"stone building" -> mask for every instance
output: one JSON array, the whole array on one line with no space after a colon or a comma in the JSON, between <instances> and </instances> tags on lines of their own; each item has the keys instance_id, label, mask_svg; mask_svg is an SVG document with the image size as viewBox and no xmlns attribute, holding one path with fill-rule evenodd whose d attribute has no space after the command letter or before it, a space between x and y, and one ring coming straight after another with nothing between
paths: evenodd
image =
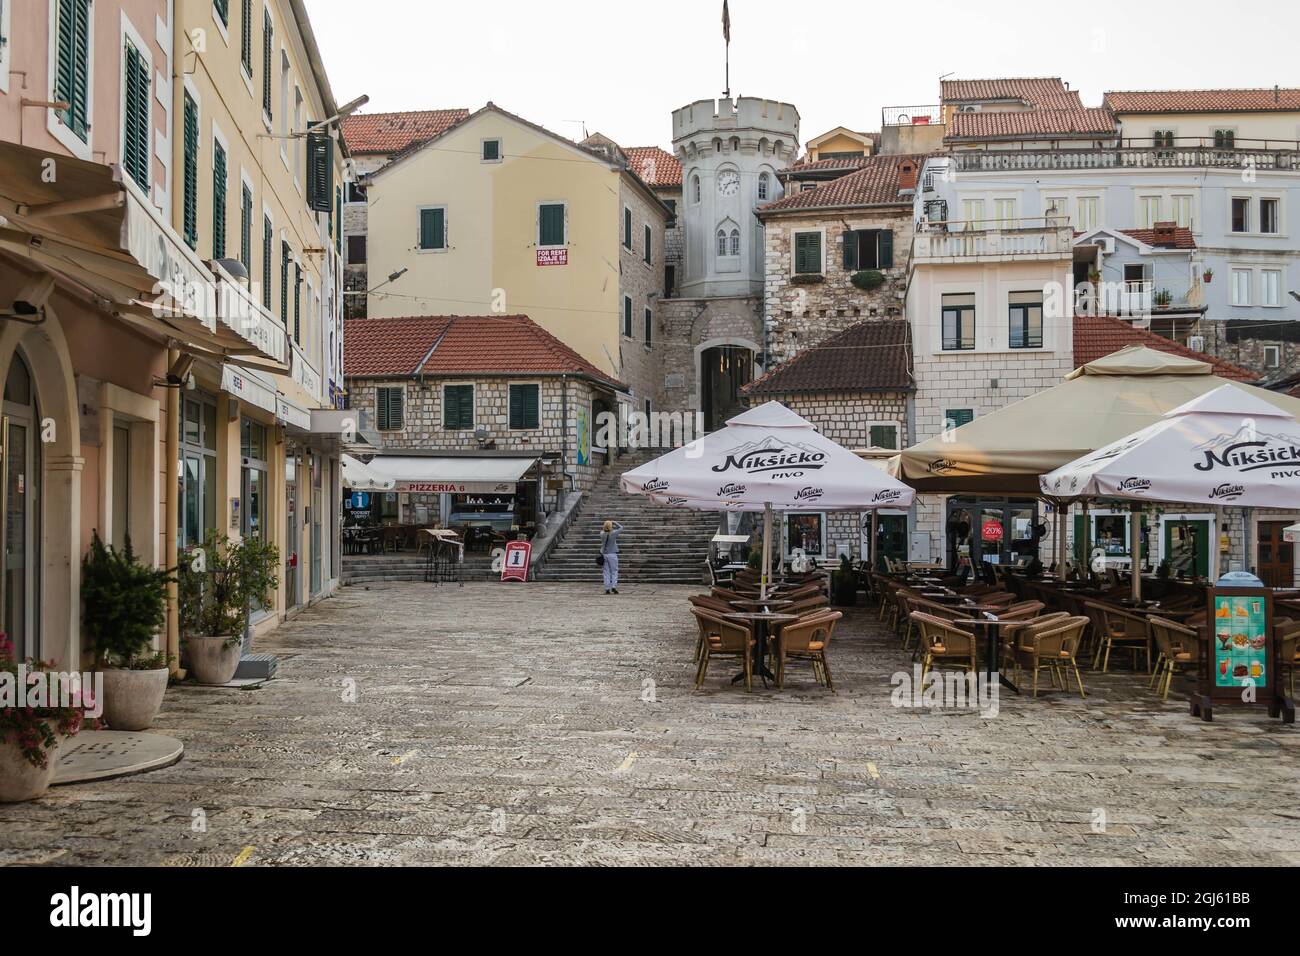
<instances>
[{"instance_id":1,"label":"stone building","mask_svg":"<svg viewBox=\"0 0 1300 956\"><path fill-rule=\"evenodd\" d=\"M525 530L537 527L557 508L565 491L589 489L606 458L595 414L615 408L615 396L627 390L526 316L428 316L353 320L348 323L346 362L349 408L362 413L381 443L371 467L397 480L393 494L377 496L374 506L383 518L406 523L455 525L454 517L485 508L487 514L509 512Z\"/></svg>"},{"instance_id":2,"label":"stone building","mask_svg":"<svg viewBox=\"0 0 1300 956\"><path fill-rule=\"evenodd\" d=\"M837 177L791 193L757 210L765 235L765 286L764 307L768 354L772 362L785 362L803 349L866 319L897 319L903 315L914 220L913 215L917 179L923 157L907 155L864 158L858 169L845 169Z\"/></svg>"},{"instance_id":3,"label":"stone building","mask_svg":"<svg viewBox=\"0 0 1300 956\"><path fill-rule=\"evenodd\" d=\"M911 349L908 322L898 317L860 322L801 350L794 358L771 369L742 390L750 405L777 400L813 424L824 435L849 450L878 452L872 457L882 460L912 443L912 402L915 386L911 371ZM788 558L794 546L828 559L847 552L857 560L869 554L870 514L806 512L782 515L783 554ZM879 511L878 528L882 554L906 560L910 523L908 509Z\"/></svg>"},{"instance_id":4,"label":"stone building","mask_svg":"<svg viewBox=\"0 0 1300 956\"><path fill-rule=\"evenodd\" d=\"M366 188L358 180L375 172L405 150L436 136L468 117L470 111L460 108L414 111L356 114L346 117L342 123L342 132L351 154L342 215L345 250L345 319L364 317L367 313L368 263L367 246L368 221Z\"/></svg>"}]
</instances>

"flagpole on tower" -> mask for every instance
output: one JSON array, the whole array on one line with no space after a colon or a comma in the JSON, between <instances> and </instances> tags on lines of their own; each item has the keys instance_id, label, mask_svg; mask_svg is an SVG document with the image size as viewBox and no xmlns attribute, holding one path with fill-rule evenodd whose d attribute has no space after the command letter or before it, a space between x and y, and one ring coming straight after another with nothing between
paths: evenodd
<instances>
[{"instance_id":1,"label":"flagpole on tower","mask_svg":"<svg viewBox=\"0 0 1300 956\"><path fill-rule=\"evenodd\" d=\"M731 35L731 24L729 10L728 0L724 0L723 4L722 19L722 25L725 44L725 86L724 97L730 100L729 65L729 47Z\"/></svg>"}]
</instances>

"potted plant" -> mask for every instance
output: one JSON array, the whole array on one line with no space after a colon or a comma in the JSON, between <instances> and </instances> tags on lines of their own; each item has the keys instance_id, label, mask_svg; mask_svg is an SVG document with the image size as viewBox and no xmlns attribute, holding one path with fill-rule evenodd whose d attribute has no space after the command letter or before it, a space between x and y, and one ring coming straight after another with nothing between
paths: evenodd
<instances>
[{"instance_id":1,"label":"potted plant","mask_svg":"<svg viewBox=\"0 0 1300 956\"><path fill-rule=\"evenodd\" d=\"M1097 268L1090 268L1088 275L1088 280L1094 287L1094 289L1099 285L1102 279L1102 274Z\"/></svg>"},{"instance_id":2,"label":"potted plant","mask_svg":"<svg viewBox=\"0 0 1300 956\"><path fill-rule=\"evenodd\" d=\"M84 708L92 703L88 693L65 685L52 664L31 659L17 660L11 641L0 633L0 803L30 800L42 796L50 785L62 740L79 732L84 722ZM43 686L39 702L32 697Z\"/></svg>"},{"instance_id":3,"label":"potted plant","mask_svg":"<svg viewBox=\"0 0 1300 956\"><path fill-rule=\"evenodd\" d=\"M852 285L861 290L869 292L879 288L885 283L886 277L883 272L873 269L869 269L854 272L850 279Z\"/></svg>"},{"instance_id":4,"label":"potted plant","mask_svg":"<svg viewBox=\"0 0 1300 956\"><path fill-rule=\"evenodd\" d=\"M237 541L211 534L202 546L182 553L179 568L180 623L190 670L201 685L219 685L231 682L238 667L242 642L253 607L269 605L276 587L280 551L272 544L253 537Z\"/></svg>"},{"instance_id":5,"label":"potted plant","mask_svg":"<svg viewBox=\"0 0 1300 956\"><path fill-rule=\"evenodd\" d=\"M1206 284L1211 283L1214 275L1213 270L1207 268L1203 274L1203 278Z\"/></svg>"},{"instance_id":6,"label":"potted plant","mask_svg":"<svg viewBox=\"0 0 1300 956\"><path fill-rule=\"evenodd\" d=\"M103 673L104 719L113 730L137 731L149 728L161 707L169 676L169 662L165 654L152 651L153 639L165 623L166 587L172 579L171 573L138 562L128 537L121 551L103 543L96 531L92 536L91 549L82 562L83 624L95 653L96 669Z\"/></svg>"},{"instance_id":7,"label":"potted plant","mask_svg":"<svg viewBox=\"0 0 1300 956\"><path fill-rule=\"evenodd\" d=\"M1172 293L1166 289L1162 289L1154 295L1154 305L1161 307L1166 307L1170 305L1172 300Z\"/></svg>"},{"instance_id":8,"label":"potted plant","mask_svg":"<svg viewBox=\"0 0 1300 956\"><path fill-rule=\"evenodd\" d=\"M849 555L841 555L839 568L832 572L831 590L833 603L837 606L855 606L857 602L857 596L859 579L858 574Z\"/></svg>"}]
</instances>

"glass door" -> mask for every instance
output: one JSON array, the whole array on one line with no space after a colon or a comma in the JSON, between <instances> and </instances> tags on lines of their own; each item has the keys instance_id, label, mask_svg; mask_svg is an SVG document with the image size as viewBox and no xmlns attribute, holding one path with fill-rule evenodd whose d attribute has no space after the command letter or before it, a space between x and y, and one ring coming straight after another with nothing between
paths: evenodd
<instances>
[{"instance_id":1,"label":"glass door","mask_svg":"<svg viewBox=\"0 0 1300 956\"><path fill-rule=\"evenodd\" d=\"M300 537L298 517L298 494L297 473L298 459L292 450L286 454L286 522L285 569L286 608L294 608L301 603L298 569L300 545Z\"/></svg>"},{"instance_id":2,"label":"glass door","mask_svg":"<svg viewBox=\"0 0 1300 956\"><path fill-rule=\"evenodd\" d=\"M1294 522L1282 521L1261 522L1258 526L1258 542L1257 573L1267 586L1273 588L1289 588L1294 586L1294 546L1284 538L1284 529Z\"/></svg>"},{"instance_id":3,"label":"glass door","mask_svg":"<svg viewBox=\"0 0 1300 956\"><path fill-rule=\"evenodd\" d=\"M4 383L3 414L0 418L0 455L3 459L3 480L0 484L0 533L3 539L3 581L0 585L0 620L19 658L39 655L37 592L39 585L39 477L41 473L40 446L34 433L38 416L33 385L28 368L19 354L15 353Z\"/></svg>"},{"instance_id":4,"label":"glass door","mask_svg":"<svg viewBox=\"0 0 1300 956\"><path fill-rule=\"evenodd\" d=\"M324 545L322 530L322 498L323 462L320 454L315 453L311 454L311 499L310 512L311 558L310 591L313 596L320 594L322 584L322 564Z\"/></svg>"},{"instance_id":5,"label":"glass door","mask_svg":"<svg viewBox=\"0 0 1300 956\"><path fill-rule=\"evenodd\" d=\"M1207 519L1168 519L1165 524L1164 554L1170 565L1171 574L1176 577L1181 576L1192 578L1209 576L1211 524Z\"/></svg>"}]
</instances>

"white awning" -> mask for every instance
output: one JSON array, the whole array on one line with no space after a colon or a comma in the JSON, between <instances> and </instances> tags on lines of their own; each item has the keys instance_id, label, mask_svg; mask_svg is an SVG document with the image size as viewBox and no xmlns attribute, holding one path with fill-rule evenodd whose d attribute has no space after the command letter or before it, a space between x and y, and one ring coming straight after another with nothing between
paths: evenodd
<instances>
[{"instance_id":1,"label":"white awning","mask_svg":"<svg viewBox=\"0 0 1300 956\"><path fill-rule=\"evenodd\" d=\"M408 457L384 455L375 457L369 464L369 468L378 475L393 479L395 483L395 491L403 493L515 494L516 484L535 462L537 458L431 457Z\"/></svg>"},{"instance_id":2,"label":"white awning","mask_svg":"<svg viewBox=\"0 0 1300 956\"><path fill-rule=\"evenodd\" d=\"M349 455L343 454L340 458L343 484L345 488L361 491L391 491L394 485L393 480L376 474L368 465Z\"/></svg>"}]
</instances>

